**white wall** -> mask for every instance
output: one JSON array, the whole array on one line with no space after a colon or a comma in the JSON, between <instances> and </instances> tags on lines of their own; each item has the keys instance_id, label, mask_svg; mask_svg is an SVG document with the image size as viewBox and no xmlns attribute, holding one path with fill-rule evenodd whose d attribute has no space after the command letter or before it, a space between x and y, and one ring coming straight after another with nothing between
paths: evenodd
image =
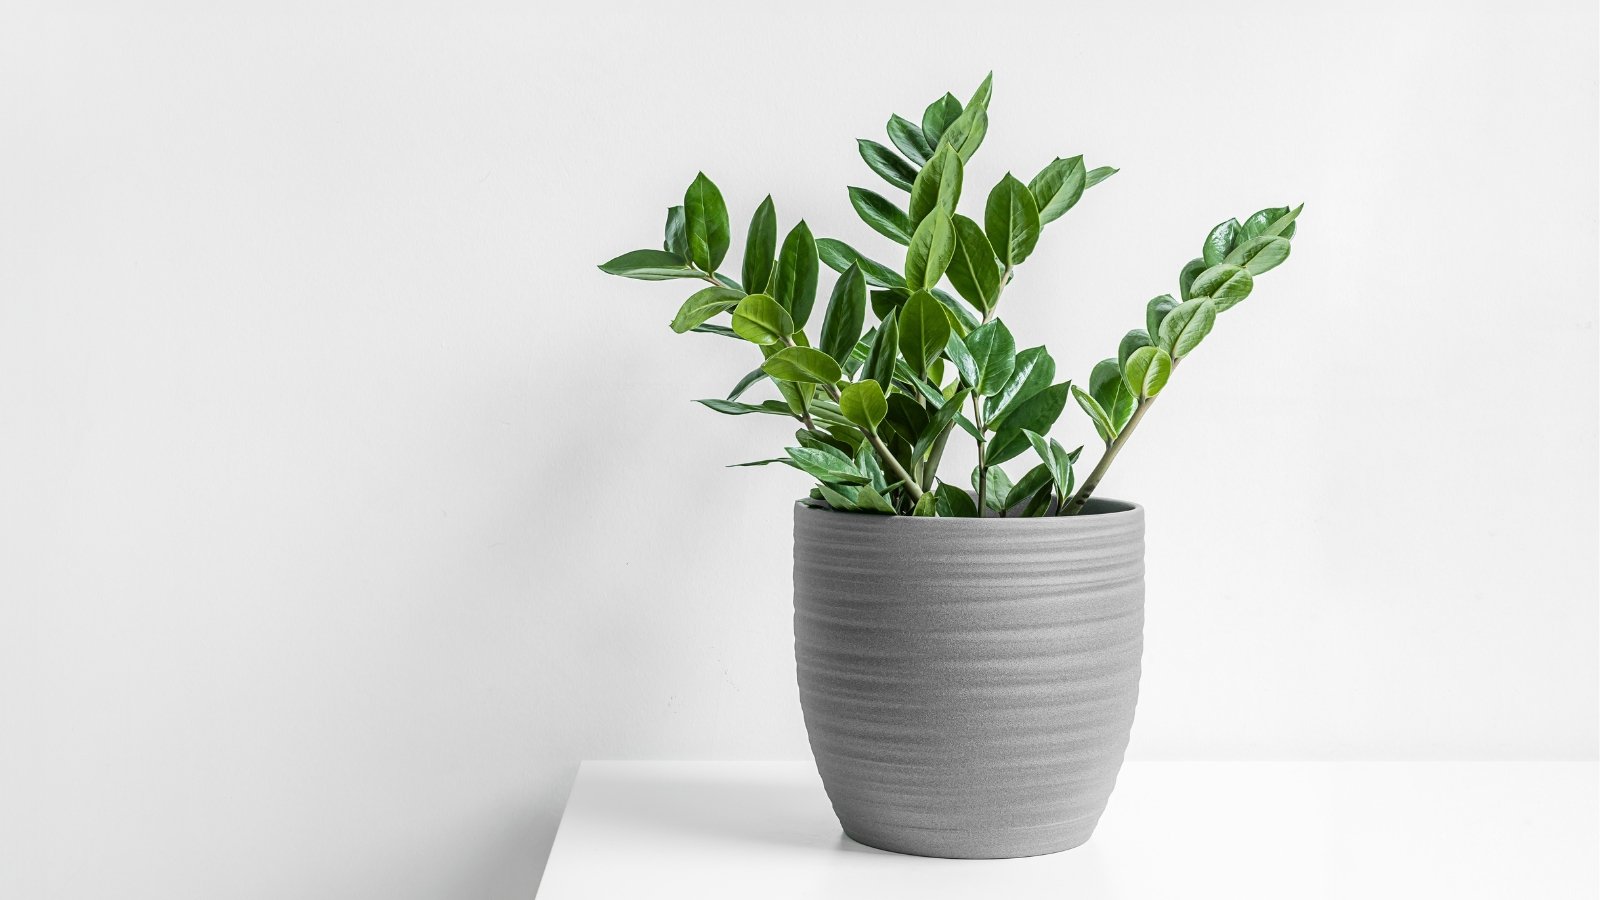
<instances>
[{"instance_id":1,"label":"white wall","mask_svg":"<svg viewBox=\"0 0 1600 900\"><path fill-rule=\"evenodd\" d=\"M1289 201L1308 203L1293 255L1187 364L1104 488L1150 507L1147 677L1132 754L1144 758L1594 758L1597 751L1596 12L1592 2L1232 4L693 4L582 3L541 10L254 5L248 12L8 5L0 20L0 896L36 898L529 897L578 759L799 757L806 753L790 663L788 503L805 485L793 472L720 468L774 452L787 435L777 420L723 419L688 402L723 393L753 362L748 349L665 329L684 289L603 278L593 264L658 239L661 215L700 167L720 182L740 222L770 189L786 229L802 212L816 231L885 249L850 213L843 186L874 183L851 143L948 88L962 95L994 67L993 129L969 176L969 195L1070 152L1124 169L1049 231L1004 304L1009 324L1085 376L1222 218Z\"/></svg>"}]
</instances>

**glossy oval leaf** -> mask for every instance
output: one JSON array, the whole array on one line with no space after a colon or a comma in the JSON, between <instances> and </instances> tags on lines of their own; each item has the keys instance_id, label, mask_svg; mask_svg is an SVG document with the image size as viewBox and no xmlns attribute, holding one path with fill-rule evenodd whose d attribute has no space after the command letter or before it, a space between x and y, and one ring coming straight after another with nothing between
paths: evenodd
<instances>
[{"instance_id":1,"label":"glossy oval leaf","mask_svg":"<svg viewBox=\"0 0 1600 900\"><path fill-rule=\"evenodd\" d=\"M1162 295L1149 301L1146 310L1146 329L1147 335L1152 336L1159 334L1162 323L1170 312L1181 304L1170 295Z\"/></svg>"},{"instance_id":2,"label":"glossy oval leaf","mask_svg":"<svg viewBox=\"0 0 1600 900\"><path fill-rule=\"evenodd\" d=\"M1236 219L1231 219L1215 226L1208 234L1204 242L1202 256L1208 266L1221 264L1229 252L1236 246L1240 224Z\"/></svg>"},{"instance_id":3,"label":"glossy oval leaf","mask_svg":"<svg viewBox=\"0 0 1600 900\"><path fill-rule=\"evenodd\" d=\"M813 348L796 346L781 349L766 360L761 368L771 376L784 381L829 385L837 383L844 376L836 360L821 351Z\"/></svg>"},{"instance_id":4,"label":"glossy oval leaf","mask_svg":"<svg viewBox=\"0 0 1600 900\"><path fill-rule=\"evenodd\" d=\"M966 336L965 345L976 367L976 381L969 382L977 395L987 397L997 395L1009 382L1015 368L1017 354L1014 338L1003 322L996 320L981 325Z\"/></svg>"},{"instance_id":5,"label":"glossy oval leaf","mask_svg":"<svg viewBox=\"0 0 1600 900\"><path fill-rule=\"evenodd\" d=\"M666 250L643 249L625 253L599 266L600 270L609 274L641 280L654 281L681 278L701 278L704 274L690 266L688 260Z\"/></svg>"},{"instance_id":6,"label":"glossy oval leaf","mask_svg":"<svg viewBox=\"0 0 1600 900\"><path fill-rule=\"evenodd\" d=\"M836 282L824 317L818 347L842 365L849 357L861 335L864 326L867 295L865 279L858 266L852 265Z\"/></svg>"},{"instance_id":7,"label":"glossy oval leaf","mask_svg":"<svg viewBox=\"0 0 1600 900\"><path fill-rule=\"evenodd\" d=\"M936 508L939 516L944 517L975 518L978 514L975 502L968 492L954 485L942 483L936 487Z\"/></svg>"},{"instance_id":8,"label":"glossy oval leaf","mask_svg":"<svg viewBox=\"0 0 1600 900\"><path fill-rule=\"evenodd\" d=\"M689 253L686 232L686 219L683 206L673 206L668 209L664 230L664 237L663 248L686 261Z\"/></svg>"},{"instance_id":9,"label":"glossy oval leaf","mask_svg":"<svg viewBox=\"0 0 1600 900\"><path fill-rule=\"evenodd\" d=\"M985 232L1001 263L1013 267L1025 260L1037 244L1040 231L1040 217L1032 195L1027 186L1008 173L992 190L986 203L984 226Z\"/></svg>"},{"instance_id":10,"label":"glossy oval leaf","mask_svg":"<svg viewBox=\"0 0 1600 900\"><path fill-rule=\"evenodd\" d=\"M850 202L862 220L878 233L902 245L908 244L911 236L911 225L906 212L898 208L892 201L864 188L848 187Z\"/></svg>"},{"instance_id":11,"label":"glossy oval leaf","mask_svg":"<svg viewBox=\"0 0 1600 900\"><path fill-rule=\"evenodd\" d=\"M690 257L694 264L707 272L714 272L721 264L728 250L730 238L728 211L719 189L701 172L687 189L685 196L685 231Z\"/></svg>"},{"instance_id":12,"label":"glossy oval leaf","mask_svg":"<svg viewBox=\"0 0 1600 900\"><path fill-rule=\"evenodd\" d=\"M1133 352L1139 348L1153 344L1150 334L1144 329L1136 329L1128 331L1119 344L1118 356L1115 362L1119 367L1125 364L1128 357ZM1095 392L1091 388L1091 393Z\"/></svg>"},{"instance_id":13,"label":"glossy oval leaf","mask_svg":"<svg viewBox=\"0 0 1600 900\"><path fill-rule=\"evenodd\" d=\"M1279 265L1288 258L1291 248L1290 239L1281 236L1261 235L1242 244L1229 254L1226 260L1228 264L1243 267L1252 276L1261 274Z\"/></svg>"},{"instance_id":14,"label":"glossy oval leaf","mask_svg":"<svg viewBox=\"0 0 1600 900\"><path fill-rule=\"evenodd\" d=\"M1117 167L1103 166L1088 171L1086 177L1086 189L1093 187L1120 171Z\"/></svg>"},{"instance_id":15,"label":"glossy oval leaf","mask_svg":"<svg viewBox=\"0 0 1600 900\"><path fill-rule=\"evenodd\" d=\"M777 222L774 204L769 194L753 214L748 230L741 273L741 282L745 290L752 293L762 293L767 291L775 265L774 257L777 251Z\"/></svg>"},{"instance_id":16,"label":"glossy oval leaf","mask_svg":"<svg viewBox=\"0 0 1600 900\"><path fill-rule=\"evenodd\" d=\"M858 143L858 150L862 158L870 168L887 182L903 190L909 191L917 175L917 169L889 148L875 141L860 139Z\"/></svg>"},{"instance_id":17,"label":"glossy oval leaf","mask_svg":"<svg viewBox=\"0 0 1600 900\"><path fill-rule=\"evenodd\" d=\"M745 296L743 292L720 286L705 287L694 294L685 301L671 323L672 331L681 334L687 332L723 312L737 306Z\"/></svg>"},{"instance_id":18,"label":"glossy oval leaf","mask_svg":"<svg viewBox=\"0 0 1600 900\"><path fill-rule=\"evenodd\" d=\"M1050 385L1056 372L1056 363L1043 345L1022 350L1017 354L1013 374L1003 389L985 404L986 417L990 423L998 423L1016 406Z\"/></svg>"},{"instance_id":19,"label":"glossy oval leaf","mask_svg":"<svg viewBox=\"0 0 1600 900\"><path fill-rule=\"evenodd\" d=\"M895 147L913 164L920 167L926 163L933 153L933 143L926 138L921 127L898 115L892 115L886 126L887 133Z\"/></svg>"},{"instance_id":20,"label":"glossy oval leaf","mask_svg":"<svg viewBox=\"0 0 1600 900\"><path fill-rule=\"evenodd\" d=\"M992 311L1000 291L1000 269L991 246L981 227L974 221L964 216L956 215L952 218L956 239L952 260L945 273L957 293L979 310L985 313Z\"/></svg>"},{"instance_id":21,"label":"glossy oval leaf","mask_svg":"<svg viewBox=\"0 0 1600 900\"><path fill-rule=\"evenodd\" d=\"M947 129L963 112L963 107L959 100L948 92L925 107L921 122L921 132L930 145L937 145Z\"/></svg>"},{"instance_id":22,"label":"glossy oval leaf","mask_svg":"<svg viewBox=\"0 0 1600 900\"><path fill-rule=\"evenodd\" d=\"M955 367L962 384L971 387L975 385L979 376L977 364L964 342L962 336L952 331L947 341L945 349L945 355Z\"/></svg>"},{"instance_id":23,"label":"glossy oval leaf","mask_svg":"<svg viewBox=\"0 0 1600 900\"><path fill-rule=\"evenodd\" d=\"M1209 268L1203 258L1195 258L1187 263L1180 272L1179 278L1180 296L1184 301L1191 298L1191 286L1200 273Z\"/></svg>"},{"instance_id":24,"label":"glossy oval leaf","mask_svg":"<svg viewBox=\"0 0 1600 900\"><path fill-rule=\"evenodd\" d=\"M769 295L753 294L743 298L734 308L732 327L735 333L746 340L759 345L768 345L782 342L796 330L794 323L788 312Z\"/></svg>"},{"instance_id":25,"label":"glossy oval leaf","mask_svg":"<svg viewBox=\"0 0 1600 900\"><path fill-rule=\"evenodd\" d=\"M909 221L912 231L936 208L942 207L949 214L954 214L960 197L963 179L963 167L959 155L947 146L939 149L917 175L912 187L909 208Z\"/></svg>"},{"instance_id":26,"label":"glossy oval leaf","mask_svg":"<svg viewBox=\"0 0 1600 900\"><path fill-rule=\"evenodd\" d=\"M1116 437L1118 432L1106 410L1088 393L1074 387L1072 391L1073 396L1079 405L1090 418L1103 441L1109 445Z\"/></svg>"},{"instance_id":27,"label":"glossy oval leaf","mask_svg":"<svg viewBox=\"0 0 1600 900\"><path fill-rule=\"evenodd\" d=\"M898 322L899 349L914 373L920 376L927 371L929 363L943 351L950 337L952 330L941 303L927 291L916 291L900 311Z\"/></svg>"},{"instance_id":28,"label":"glossy oval leaf","mask_svg":"<svg viewBox=\"0 0 1600 900\"><path fill-rule=\"evenodd\" d=\"M913 291L936 286L954 256L955 237L952 221L948 213L942 208L936 208L917 228L908 248L905 266L905 286Z\"/></svg>"},{"instance_id":29,"label":"glossy oval leaf","mask_svg":"<svg viewBox=\"0 0 1600 900\"><path fill-rule=\"evenodd\" d=\"M1086 187L1086 172L1081 155L1066 159L1057 158L1046 167L1027 185L1036 202L1041 226L1055 220L1068 211L1079 201Z\"/></svg>"},{"instance_id":30,"label":"glossy oval leaf","mask_svg":"<svg viewBox=\"0 0 1600 900\"><path fill-rule=\"evenodd\" d=\"M1148 398L1156 396L1165 384L1171 370L1172 359L1164 349L1148 345L1132 353L1123 369L1123 376L1126 384L1139 398Z\"/></svg>"},{"instance_id":31,"label":"glossy oval leaf","mask_svg":"<svg viewBox=\"0 0 1600 900\"><path fill-rule=\"evenodd\" d=\"M844 242L829 238L816 240L816 249L823 263L836 272L843 273L852 265L859 266L869 285L882 288L905 289L906 283L901 274L886 266L864 256Z\"/></svg>"},{"instance_id":32,"label":"glossy oval leaf","mask_svg":"<svg viewBox=\"0 0 1600 900\"><path fill-rule=\"evenodd\" d=\"M802 329L808 320L815 301L819 275L818 252L817 244L806 222L802 220L786 235L771 281L771 296L791 317L794 323L792 331Z\"/></svg>"},{"instance_id":33,"label":"glossy oval leaf","mask_svg":"<svg viewBox=\"0 0 1600 900\"><path fill-rule=\"evenodd\" d=\"M1125 360L1105 359L1096 365L1091 373L1089 393L1107 413L1117 431L1121 430L1131 417L1136 401L1135 395L1128 387L1122 373Z\"/></svg>"},{"instance_id":34,"label":"glossy oval leaf","mask_svg":"<svg viewBox=\"0 0 1600 900\"><path fill-rule=\"evenodd\" d=\"M887 414L887 400L883 390L879 383L870 379L849 384L841 392L839 404L842 415L853 423L874 433Z\"/></svg>"},{"instance_id":35,"label":"glossy oval leaf","mask_svg":"<svg viewBox=\"0 0 1600 900\"><path fill-rule=\"evenodd\" d=\"M889 315L881 321L876 331L875 338L864 365L863 374L882 385L892 384L898 352L899 329L898 324L898 311L891 311Z\"/></svg>"},{"instance_id":36,"label":"glossy oval leaf","mask_svg":"<svg viewBox=\"0 0 1600 900\"><path fill-rule=\"evenodd\" d=\"M1215 303L1208 297L1198 297L1182 303L1169 314L1161 324L1156 344L1167 352L1174 360L1181 359L1194 349L1212 329L1216 316Z\"/></svg>"},{"instance_id":37,"label":"glossy oval leaf","mask_svg":"<svg viewBox=\"0 0 1600 900\"><path fill-rule=\"evenodd\" d=\"M1004 417L995 428L996 432L1031 430L1042 434L1048 432L1063 410L1071 386L1070 382L1062 382L1043 389L1019 404Z\"/></svg>"},{"instance_id":38,"label":"glossy oval leaf","mask_svg":"<svg viewBox=\"0 0 1600 900\"><path fill-rule=\"evenodd\" d=\"M1241 266L1224 263L1209 268L1198 276L1191 287L1192 298L1211 297L1215 299L1218 311L1231 307L1249 295L1253 287L1253 278L1247 270Z\"/></svg>"}]
</instances>

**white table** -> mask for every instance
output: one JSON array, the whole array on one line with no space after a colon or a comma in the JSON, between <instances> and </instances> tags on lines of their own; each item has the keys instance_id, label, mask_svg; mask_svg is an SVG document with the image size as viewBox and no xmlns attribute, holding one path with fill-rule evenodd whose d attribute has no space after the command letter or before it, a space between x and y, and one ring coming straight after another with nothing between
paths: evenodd
<instances>
[{"instance_id":1,"label":"white table","mask_svg":"<svg viewBox=\"0 0 1600 900\"><path fill-rule=\"evenodd\" d=\"M539 893L540 900L660 898L874 898L987 900L1038 897L1092 900L1216 897L1285 900L1340 898L1592 900L1600 895L1600 769L1595 763L1332 763L1128 762L1095 837L1083 847L1053 856L993 861L923 859L869 849L843 837L810 762L585 762L579 770Z\"/></svg>"}]
</instances>

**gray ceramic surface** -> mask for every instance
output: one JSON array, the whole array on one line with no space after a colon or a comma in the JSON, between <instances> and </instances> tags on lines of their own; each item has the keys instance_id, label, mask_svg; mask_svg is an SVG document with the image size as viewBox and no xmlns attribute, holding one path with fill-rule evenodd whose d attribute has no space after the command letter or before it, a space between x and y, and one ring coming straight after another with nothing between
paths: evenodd
<instances>
[{"instance_id":1,"label":"gray ceramic surface","mask_svg":"<svg viewBox=\"0 0 1600 900\"><path fill-rule=\"evenodd\" d=\"M1133 504L1098 499L1079 517L960 519L872 516L796 506L794 590L796 650L800 696L811 745L823 783L846 834L858 842L890 851L937 857L982 858L1030 856L1070 849L1088 840L1107 802L1124 756L1137 701L1143 626L1143 509Z\"/></svg>"}]
</instances>

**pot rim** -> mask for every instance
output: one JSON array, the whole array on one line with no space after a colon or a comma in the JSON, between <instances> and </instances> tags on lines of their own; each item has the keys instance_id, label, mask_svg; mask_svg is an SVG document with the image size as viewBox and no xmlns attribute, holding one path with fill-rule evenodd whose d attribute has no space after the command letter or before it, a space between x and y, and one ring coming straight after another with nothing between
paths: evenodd
<instances>
[{"instance_id":1,"label":"pot rim","mask_svg":"<svg viewBox=\"0 0 1600 900\"><path fill-rule=\"evenodd\" d=\"M803 500L796 500L794 504L796 511L827 516L847 517L852 520L875 520L907 523L904 527L935 528L961 528L990 527L992 523L1002 527L1040 527L1045 524L1069 527L1089 527L1093 525L1113 523L1124 518L1143 516L1144 506L1135 502L1106 497L1095 496L1089 500L1084 512L1071 516L1050 515L1031 517L1013 516L1001 517L993 515L975 518L886 515L825 509L809 505Z\"/></svg>"}]
</instances>

